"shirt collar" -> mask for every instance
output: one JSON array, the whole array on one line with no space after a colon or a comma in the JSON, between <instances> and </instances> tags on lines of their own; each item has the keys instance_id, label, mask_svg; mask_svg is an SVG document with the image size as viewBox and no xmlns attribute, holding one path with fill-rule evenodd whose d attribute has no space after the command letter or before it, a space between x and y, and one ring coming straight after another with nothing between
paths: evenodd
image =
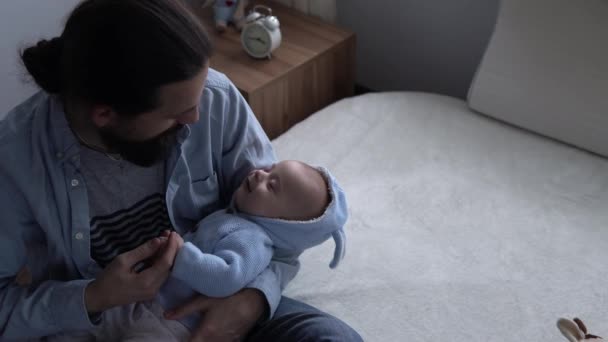
<instances>
[{"instance_id":1,"label":"shirt collar","mask_svg":"<svg viewBox=\"0 0 608 342\"><path fill-rule=\"evenodd\" d=\"M176 139L178 144L183 144L190 135L191 133L191 129L189 125L185 125L177 132Z\"/></svg>"},{"instance_id":2,"label":"shirt collar","mask_svg":"<svg viewBox=\"0 0 608 342\"><path fill-rule=\"evenodd\" d=\"M76 155L80 152L80 144L72 131L67 120L63 104L57 96L51 94L50 99L50 114L51 138L54 144L55 149L54 153L58 160L62 161L62 162Z\"/></svg>"}]
</instances>

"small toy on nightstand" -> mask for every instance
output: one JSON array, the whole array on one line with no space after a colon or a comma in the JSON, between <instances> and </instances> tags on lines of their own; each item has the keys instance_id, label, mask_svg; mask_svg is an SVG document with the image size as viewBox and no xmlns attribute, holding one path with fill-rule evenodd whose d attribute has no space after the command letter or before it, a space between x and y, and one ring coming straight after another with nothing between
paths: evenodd
<instances>
[{"instance_id":1,"label":"small toy on nightstand","mask_svg":"<svg viewBox=\"0 0 608 342\"><path fill-rule=\"evenodd\" d=\"M202 7L206 7L213 6L215 25L217 32L222 33L226 31L228 24L232 24L236 27L238 31L241 31L245 23L245 9L248 3L248 0L203 0L199 3L202 3Z\"/></svg>"}]
</instances>

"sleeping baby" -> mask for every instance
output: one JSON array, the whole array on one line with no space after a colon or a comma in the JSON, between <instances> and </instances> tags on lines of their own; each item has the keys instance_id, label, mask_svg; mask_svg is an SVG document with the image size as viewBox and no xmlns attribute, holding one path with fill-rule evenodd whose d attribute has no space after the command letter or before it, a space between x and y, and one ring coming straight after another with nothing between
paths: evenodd
<instances>
[{"instance_id":1,"label":"sleeping baby","mask_svg":"<svg viewBox=\"0 0 608 342\"><path fill-rule=\"evenodd\" d=\"M161 291L161 305L167 309L177 306L198 293L213 297L226 297L238 292L267 268L273 258L297 264L297 258L304 250L319 244L333 236L336 246L330 267L334 269L345 253L345 237L343 227L347 219L347 207L344 193L330 173L325 168L315 168L298 161L282 161L267 169L254 170L248 175L234 194L231 208L213 213L200 222L194 232L185 234L176 257L171 276ZM195 328L199 317L191 316L180 321L190 329Z\"/></svg>"}]
</instances>

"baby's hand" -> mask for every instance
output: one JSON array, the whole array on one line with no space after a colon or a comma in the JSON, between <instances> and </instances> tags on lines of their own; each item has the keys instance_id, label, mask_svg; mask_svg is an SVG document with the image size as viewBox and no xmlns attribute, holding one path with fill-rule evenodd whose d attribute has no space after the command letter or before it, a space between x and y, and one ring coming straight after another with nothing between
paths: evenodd
<instances>
[{"instance_id":1,"label":"baby's hand","mask_svg":"<svg viewBox=\"0 0 608 342\"><path fill-rule=\"evenodd\" d=\"M178 250L183 246L184 242L183 238L176 232L173 232L172 235L176 240L178 245Z\"/></svg>"},{"instance_id":2,"label":"baby's hand","mask_svg":"<svg viewBox=\"0 0 608 342\"><path fill-rule=\"evenodd\" d=\"M168 230L166 230L161 233L161 240L165 239L164 240L164 241L169 240L167 239L172 238L176 239L178 245L178 249L182 247L184 243L184 241L182 237L176 232L172 232Z\"/></svg>"}]
</instances>

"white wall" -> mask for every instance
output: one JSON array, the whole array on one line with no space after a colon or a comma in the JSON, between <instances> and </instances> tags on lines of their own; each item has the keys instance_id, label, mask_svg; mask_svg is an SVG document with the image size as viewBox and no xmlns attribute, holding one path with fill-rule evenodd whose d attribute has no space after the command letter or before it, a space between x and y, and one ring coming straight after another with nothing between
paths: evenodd
<instances>
[{"instance_id":1,"label":"white wall","mask_svg":"<svg viewBox=\"0 0 608 342\"><path fill-rule=\"evenodd\" d=\"M0 118L4 117L8 111L35 92L36 90L35 84L27 82L26 73L19 60L19 50L24 47L33 44L42 38L51 38L60 34L65 18L80 0L0 0L0 30L1 34L0 45Z\"/></svg>"},{"instance_id":2,"label":"white wall","mask_svg":"<svg viewBox=\"0 0 608 342\"><path fill-rule=\"evenodd\" d=\"M320 18L330 22L334 22L336 18L336 0L274 0L283 4L297 9L303 12Z\"/></svg>"}]
</instances>

